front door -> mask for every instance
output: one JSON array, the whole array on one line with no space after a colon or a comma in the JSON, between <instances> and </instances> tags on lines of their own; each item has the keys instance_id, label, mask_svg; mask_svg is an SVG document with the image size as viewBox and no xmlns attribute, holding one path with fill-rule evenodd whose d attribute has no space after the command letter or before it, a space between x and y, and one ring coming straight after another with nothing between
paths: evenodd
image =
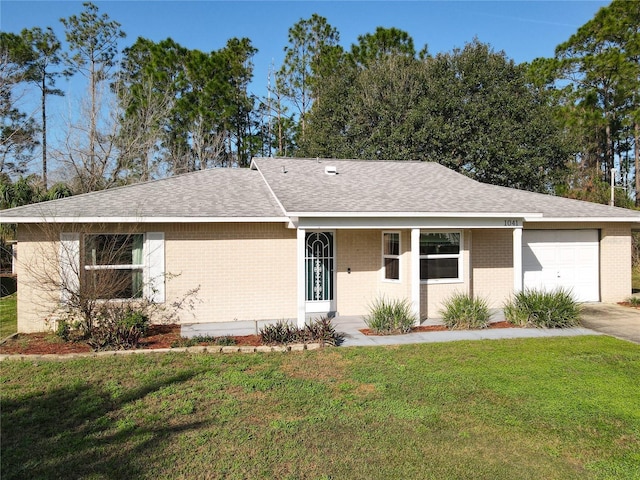
<instances>
[{"instance_id":1,"label":"front door","mask_svg":"<svg viewBox=\"0 0 640 480\"><path fill-rule=\"evenodd\" d=\"M306 296L306 313L326 313L335 311L334 294L334 240L332 232L306 232L305 251L305 274Z\"/></svg>"}]
</instances>

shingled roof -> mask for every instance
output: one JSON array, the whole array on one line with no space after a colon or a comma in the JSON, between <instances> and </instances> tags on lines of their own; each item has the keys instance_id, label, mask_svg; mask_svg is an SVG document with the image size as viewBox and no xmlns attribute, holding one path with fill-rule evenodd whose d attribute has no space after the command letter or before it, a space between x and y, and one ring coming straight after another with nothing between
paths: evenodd
<instances>
[{"instance_id":1,"label":"shingled roof","mask_svg":"<svg viewBox=\"0 0 640 480\"><path fill-rule=\"evenodd\" d=\"M187 221L191 219L238 219L255 218L284 220L282 211L259 174L248 169L215 168L142 183L79 195L47 202L23 206L0 212L0 218L6 222L17 218L50 219L76 221L94 219L98 221Z\"/></svg>"},{"instance_id":2,"label":"shingled roof","mask_svg":"<svg viewBox=\"0 0 640 480\"><path fill-rule=\"evenodd\" d=\"M30 223L52 220L60 222L172 222L235 221L286 221L294 217L333 216L349 217L368 216L399 217L484 217L513 215L531 221L570 220L627 221L640 224L640 212L636 211L480 183L433 162L340 160L283 158L254 158L251 169L218 168L36 204L0 211L0 221L15 223Z\"/></svg>"},{"instance_id":3,"label":"shingled roof","mask_svg":"<svg viewBox=\"0 0 640 480\"><path fill-rule=\"evenodd\" d=\"M433 162L336 160L321 159L255 158L252 167L258 169L288 215L297 216L342 214L405 214L413 216L440 216L466 214L470 216L498 214L517 214L523 216L550 218L627 218L631 221L640 221L640 212L598 204L481 183Z\"/></svg>"}]
</instances>

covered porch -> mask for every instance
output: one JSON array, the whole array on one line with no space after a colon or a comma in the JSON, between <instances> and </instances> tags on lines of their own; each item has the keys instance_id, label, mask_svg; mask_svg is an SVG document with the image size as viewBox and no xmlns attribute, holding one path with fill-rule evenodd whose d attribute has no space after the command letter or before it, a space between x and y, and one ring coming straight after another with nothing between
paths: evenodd
<instances>
[{"instance_id":1,"label":"covered porch","mask_svg":"<svg viewBox=\"0 0 640 480\"><path fill-rule=\"evenodd\" d=\"M297 324L302 327L311 315L334 315L340 318L358 317L367 314L371 303L378 297L407 299L417 319L423 322L428 319L437 319L441 301L455 292L475 294L493 294L492 307L499 307L507 296L522 289L522 219L484 218L480 219L458 218L427 219L405 218L398 219L382 218L338 219L298 219L297 234Z\"/></svg>"}]
</instances>

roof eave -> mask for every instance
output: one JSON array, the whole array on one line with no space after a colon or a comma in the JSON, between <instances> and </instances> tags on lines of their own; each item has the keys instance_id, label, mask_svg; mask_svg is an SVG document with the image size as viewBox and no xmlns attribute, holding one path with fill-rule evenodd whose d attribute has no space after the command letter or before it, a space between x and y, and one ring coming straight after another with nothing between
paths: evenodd
<instances>
[{"instance_id":1,"label":"roof eave","mask_svg":"<svg viewBox=\"0 0 640 480\"><path fill-rule=\"evenodd\" d=\"M56 223L132 223L239 223L243 222L254 223L274 223L289 222L289 217L263 217L259 216L243 217L185 217L181 216L177 217L100 217L80 216L74 217L52 216L40 216L38 217L28 216L22 217L5 217L2 219L3 223L13 224Z\"/></svg>"},{"instance_id":2,"label":"roof eave","mask_svg":"<svg viewBox=\"0 0 640 480\"><path fill-rule=\"evenodd\" d=\"M636 217L608 217L604 216L590 217L554 217L526 216L523 220L529 223L540 223L544 222L563 223L579 223L583 222L594 223L640 223L640 216Z\"/></svg>"},{"instance_id":3,"label":"roof eave","mask_svg":"<svg viewBox=\"0 0 640 480\"><path fill-rule=\"evenodd\" d=\"M351 217L366 218L463 218L517 218L521 219L542 217L542 214L538 213L508 212L416 212L411 212L287 212L288 217L307 218L347 218Z\"/></svg>"}]
</instances>

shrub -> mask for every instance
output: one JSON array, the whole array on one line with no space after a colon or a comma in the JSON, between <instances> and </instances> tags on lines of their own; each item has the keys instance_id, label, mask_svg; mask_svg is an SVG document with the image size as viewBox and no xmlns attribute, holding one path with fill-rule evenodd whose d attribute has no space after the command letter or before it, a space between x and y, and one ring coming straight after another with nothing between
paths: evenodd
<instances>
[{"instance_id":1,"label":"shrub","mask_svg":"<svg viewBox=\"0 0 640 480\"><path fill-rule=\"evenodd\" d=\"M456 293L443 302L444 308L441 312L443 322L448 328L455 329L476 329L485 328L488 326L491 315L486 300L479 298L475 298L471 295L462 293Z\"/></svg>"},{"instance_id":2,"label":"shrub","mask_svg":"<svg viewBox=\"0 0 640 480\"><path fill-rule=\"evenodd\" d=\"M232 346L237 344L237 343L236 339L232 336L225 335L217 338L214 341L215 345L222 346Z\"/></svg>"},{"instance_id":3,"label":"shrub","mask_svg":"<svg viewBox=\"0 0 640 480\"><path fill-rule=\"evenodd\" d=\"M259 332L262 343L267 344L280 344L293 343L297 342L298 328L286 321L281 320L275 323L267 325L261 328Z\"/></svg>"},{"instance_id":4,"label":"shrub","mask_svg":"<svg viewBox=\"0 0 640 480\"><path fill-rule=\"evenodd\" d=\"M137 347L141 338L146 334L149 323L148 317L140 311L133 310L130 306L119 307L105 304L97 313L95 321L95 325L88 334L87 342L94 350L115 349L128 349Z\"/></svg>"},{"instance_id":5,"label":"shrub","mask_svg":"<svg viewBox=\"0 0 640 480\"><path fill-rule=\"evenodd\" d=\"M370 308L370 314L365 316L364 320L367 325L373 332L378 334L387 335L410 332L417 320L412 311L410 302L406 299L394 299L388 300L384 296L375 300Z\"/></svg>"},{"instance_id":6,"label":"shrub","mask_svg":"<svg viewBox=\"0 0 640 480\"><path fill-rule=\"evenodd\" d=\"M634 296L628 298L628 302L631 306L636 307L640 307L640 297Z\"/></svg>"},{"instance_id":7,"label":"shrub","mask_svg":"<svg viewBox=\"0 0 640 480\"><path fill-rule=\"evenodd\" d=\"M315 320L301 328L283 320L278 321L274 324L267 325L260 329L259 333L262 343L269 345L274 344L305 343L317 342L326 345L338 345L342 339L342 335L336 332L334 327L330 319L326 317Z\"/></svg>"},{"instance_id":8,"label":"shrub","mask_svg":"<svg viewBox=\"0 0 640 480\"><path fill-rule=\"evenodd\" d=\"M505 318L516 325L548 328L564 328L578 325L580 318L580 307L568 290L560 288L550 292L532 289L526 289L516 294L512 301L507 302L504 307Z\"/></svg>"}]
</instances>

